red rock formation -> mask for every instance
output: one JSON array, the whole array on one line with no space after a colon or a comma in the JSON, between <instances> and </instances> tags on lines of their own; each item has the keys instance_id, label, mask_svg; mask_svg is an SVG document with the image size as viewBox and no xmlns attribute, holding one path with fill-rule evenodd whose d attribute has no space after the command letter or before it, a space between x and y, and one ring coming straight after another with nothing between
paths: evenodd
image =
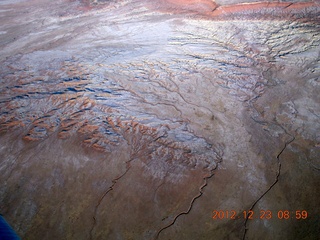
<instances>
[{"instance_id":1,"label":"red rock formation","mask_svg":"<svg viewBox=\"0 0 320 240\"><path fill-rule=\"evenodd\" d=\"M66 1L35 0L31 1L0 1L0 152L0 210L25 239L176 239L272 239L276 235L283 239L313 239L318 236L319 188L320 131L319 118L320 114L319 55L320 38L318 2L238 1L181 0L141 1ZM293 218L296 210L304 209L310 213L310 218L294 221L277 219L277 212L289 207ZM272 210L274 219L246 219L242 213L250 209L259 215L259 210ZM213 210L237 212L235 219L212 219Z\"/></svg>"},{"instance_id":2,"label":"red rock formation","mask_svg":"<svg viewBox=\"0 0 320 240\"><path fill-rule=\"evenodd\" d=\"M210 0L162 0L156 3L157 4L158 4L164 9L168 11L172 11L178 13L182 11L183 12L188 11L193 12L199 14L208 13L213 11L217 8L217 4Z\"/></svg>"}]
</instances>

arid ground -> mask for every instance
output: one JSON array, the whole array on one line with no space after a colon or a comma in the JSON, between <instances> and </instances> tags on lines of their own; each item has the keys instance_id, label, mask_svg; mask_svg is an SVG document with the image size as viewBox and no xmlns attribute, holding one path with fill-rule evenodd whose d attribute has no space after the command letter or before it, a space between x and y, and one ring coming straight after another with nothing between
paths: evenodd
<instances>
[{"instance_id":1,"label":"arid ground","mask_svg":"<svg viewBox=\"0 0 320 240\"><path fill-rule=\"evenodd\" d=\"M320 233L320 1L309 1L175 0L117 0L104 1L56 0L1 0L0 8L0 211L22 239L33 240L93 239L122 240L272 240L317 240Z\"/></svg>"}]
</instances>

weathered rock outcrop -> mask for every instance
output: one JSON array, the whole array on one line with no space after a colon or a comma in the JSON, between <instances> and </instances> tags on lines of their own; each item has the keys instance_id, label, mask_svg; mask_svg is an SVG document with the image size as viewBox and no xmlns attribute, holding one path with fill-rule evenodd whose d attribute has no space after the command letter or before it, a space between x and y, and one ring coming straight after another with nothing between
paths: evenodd
<instances>
[{"instance_id":1,"label":"weathered rock outcrop","mask_svg":"<svg viewBox=\"0 0 320 240\"><path fill-rule=\"evenodd\" d=\"M75 1L21 0L0 2L0 64L0 180L0 211L24 239L271 239L316 239L319 233L320 123L320 4L316 1L212 1L208 0L114 1ZM225 215L213 220L214 210L222 210ZM249 210L255 213L252 220Z\"/></svg>"}]
</instances>

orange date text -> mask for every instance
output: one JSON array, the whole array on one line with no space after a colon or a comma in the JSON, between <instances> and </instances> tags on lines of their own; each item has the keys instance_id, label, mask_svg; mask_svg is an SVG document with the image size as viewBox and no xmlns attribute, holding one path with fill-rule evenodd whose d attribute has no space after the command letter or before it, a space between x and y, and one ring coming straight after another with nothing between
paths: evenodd
<instances>
[{"instance_id":1,"label":"orange date text","mask_svg":"<svg viewBox=\"0 0 320 240\"><path fill-rule=\"evenodd\" d=\"M218 220L219 219L240 219L240 218L249 220L258 219L262 219L269 220L273 218L277 219L286 220L290 219L303 220L308 218L308 212L305 210L294 210L296 211L282 210L275 211L267 210L263 210L257 211L251 210L247 210L240 212L238 212L234 210L213 210L212 213L212 219Z\"/></svg>"}]
</instances>

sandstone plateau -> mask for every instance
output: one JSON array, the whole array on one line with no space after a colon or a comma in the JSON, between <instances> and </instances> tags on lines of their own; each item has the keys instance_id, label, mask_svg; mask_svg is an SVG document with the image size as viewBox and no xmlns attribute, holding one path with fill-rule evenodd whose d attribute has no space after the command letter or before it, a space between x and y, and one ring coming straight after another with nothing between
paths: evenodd
<instances>
[{"instance_id":1,"label":"sandstone plateau","mask_svg":"<svg viewBox=\"0 0 320 240\"><path fill-rule=\"evenodd\" d=\"M0 211L22 239L34 240L45 239L175 240L228 239L317 240L320 234L320 2L316 1L168 0L151 1L143 0L94 1L82 0L1 0L0 8Z\"/></svg>"}]
</instances>

